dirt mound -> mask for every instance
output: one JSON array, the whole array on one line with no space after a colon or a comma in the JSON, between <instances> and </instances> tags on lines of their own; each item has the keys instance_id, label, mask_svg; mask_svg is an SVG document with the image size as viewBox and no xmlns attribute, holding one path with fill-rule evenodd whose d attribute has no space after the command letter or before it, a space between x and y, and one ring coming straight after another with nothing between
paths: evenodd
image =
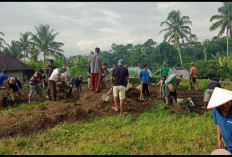
<instances>
[{"instance_id":1,"label":"dirt mound","mask_svg":"<svg viewBox=\"0 0 232 157\"><path fill-rule=\"evenodd\" d=\"M108 92L110 88L109 83L107 88L100 93L95 93L88 89L86 84L82 86L82 93L77 93L76 89L74 88L72 96L64 103L48 104L37 108L29 109L24 109L12 112L14 114L7 114L1 113L0 132L0 137L4 137L18 135L32 135L35 133L40 132L53 127L58 124L64 122L71 122L78 121L82 122L88 119L88 115L91 113L101 117L105 117L115 115L119 115L119 112L115 112L111 107L114 106L114 100L112 91L109 95L110 97L109 102L105 102L101 100L102 95ZM159 86L152 86L150 98L148 98L144 101L140 100L140 91L134 86L126 92L126 97L123 108L124 108L124 111L130 114L138 115L151 108L155 100L165 100L161 98L158 98L159 92ZM191 97L196 107L191 107L184 103L179 106L167 106L168 109L177 114L193 112L203 114L204 110L202 109L203 91L199 90L198 91L192 90L190 91L186 89L178 89L177 93L179 99L183 98L184 99ZM20 97L15 97L16 101L22 103L23 101L27 102L27 96L29 92L29 88L24 88L22 92L25 97L25 100L19 101ZM11 105L16 102L9 101L10 97L3 106ZM34 95L32 99L37 99L38 95ZM44 97L46 94L46 90L43 90Z\"/></svg>"}]
</instances>

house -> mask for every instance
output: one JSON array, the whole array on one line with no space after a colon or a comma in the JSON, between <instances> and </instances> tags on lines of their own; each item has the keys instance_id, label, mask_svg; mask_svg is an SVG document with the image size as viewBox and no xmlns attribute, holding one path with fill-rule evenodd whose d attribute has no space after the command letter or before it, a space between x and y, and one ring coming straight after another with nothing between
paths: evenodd
<instances>
[{"instance_id":1,"label":"house","mask_svg":"<svg viewBox=\"0 0 232 157\"><path fill-rule=\"evenodd\" d=\"M169 74L177 74L178 73L183 74L183 78L188 79L189 75L189 71L187 70L183 67L178 67L174 68L170 68L169 72L171 73ZM159 69L156 73L155 71L155 75L160 75L160 71Z\"/></svg>"},{"instance_id":2,"label":"house","mask_svg":"<svg viewBox=\"0 0 232 157\"><path fill-rule=\"evenodd\" d=\"M23 63L16 59L14 59L2 52L0 52L0 70L2 70L4 69L8 71L8 76L11 77L13 76L18 78L22 83L27 82L33 74L35 72L33 68Z\"/></svg>"}]
</instances>

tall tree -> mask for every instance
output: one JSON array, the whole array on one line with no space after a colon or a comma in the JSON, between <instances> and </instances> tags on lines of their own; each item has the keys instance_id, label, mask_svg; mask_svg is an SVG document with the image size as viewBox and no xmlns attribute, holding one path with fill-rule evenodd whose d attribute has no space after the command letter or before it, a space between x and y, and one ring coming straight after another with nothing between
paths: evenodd
<instances>
[{"instance_id":1,"label":"tall tree","mask_svg":"<svg viewBox=\"0 0 232 157\"><path fill-rule=\"evenodd\" d=\"M61 42L56 42L55 39L59 33L58 32L54 33L54 29L50 29L50 26L46 24L47 25L42 25L42 24L38 26L40 27L36 27L35 25L36 32L35 34L31 33L30 34L32 37L33 43L36 47L40 49L40 50L43 54L44 58L44 63L46 60L46 56L51 55L55 56L58 53L63 52L63 50L61 48L61 46L65 45Z\"/></svg>"},{"instance_id":2,"label":"tall tree","mask_svg":"<svg viewBox=\"0 0 232 157\"><path fill-rule=\"evenodd\" d=\"M169 40L167 41L173 43L176 48L178 49L181 66L183 66L182 56L181 55L179 39L182 39L182 42L184 42L184 40L189 41L189 37L187 37L192 35L190 27L187 25L192 24L189 17L187 16L181 16L181 12L180 11L172 10L168 15L168 16L165 21L161 22L161 26L165 25L168 27L160 31L160 33L165 32L166 32L164 36L164 41Z\"/></svg>"},{"instance_id":3,"label":"tall tree","mask_svg":"<svg viewBox=\"0 0 232 157\"><path fill-rule=\"evenodd\" d=\"M5 42L6 43L4 39L0 37L0 52L4 47ZM0 36L3 36L4 38L4 33L2 32L0 32Z\"/></svg>"},{"instance_id":4,"label":"tall tree","mask_svg":"<svg viewBox=\"0 0 232 157\"><path fill-rule=\"evenodd\" d=\"M24 33L20 33L20 38L19 42L20 40L21 49L24 53L24 60L25 62L25 58L28 57L28 49L31 43L30 38L29 40L29 35L30 35L27 31L26 33L22 34Z\"/></svg>"},{"instance_id":5,"label":"tall tree","mask_svg":"<svg viewBox=\"0 0 232 157\"><path fill-rule=\"evenodd\" d=\"M223 35L226 29L227 43L227 59L229 55L229 36L231 36L232 32L232 22L231 24L232 16L232 2L223 2L223 6L218 9L218 13L220 14L212 16L210 20L211 22L215 20L219 20L217 22L213 23L211 27L210 26L210 31L213 31L219 28L220 26L220 32L219 30L218 37L219 37Z\"/></svg>"},{"instance_id":6,"label":"tall tree","mask_svg":"<svg viewBox=\"0 0 232 157\"><path fill-rule=\"evenodd\" d=\"M8 44L8 46L4 48L3 52L10 56L11 57L16 59L20 59L19 60L23 58L24 56L21 52L21 45L19 41L12 40L10 44L9 46Z\"/></svg>"}]
</instances>

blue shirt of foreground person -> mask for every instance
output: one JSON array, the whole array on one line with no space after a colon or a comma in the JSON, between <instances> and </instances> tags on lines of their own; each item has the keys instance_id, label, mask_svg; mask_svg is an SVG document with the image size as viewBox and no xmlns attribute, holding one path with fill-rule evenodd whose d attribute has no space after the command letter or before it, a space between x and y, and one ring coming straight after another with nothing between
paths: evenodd
<instances>
[{"instance_id":1,"label":"blue shirt of foreground person","mask_svg":"<svg viewBox=\"0 0 232 157\"><path fill-rule=\"evenodd\" d=\"M217 134L218 146L220 149L224 149L224 146L222 142L221 137L222 137L224 141L226 146L225 149L232 153L232 114L231 101L230 101L225 104L219 107L213 109L213 118L214 122L217 126Z\"/></svg>"}]
</instances>

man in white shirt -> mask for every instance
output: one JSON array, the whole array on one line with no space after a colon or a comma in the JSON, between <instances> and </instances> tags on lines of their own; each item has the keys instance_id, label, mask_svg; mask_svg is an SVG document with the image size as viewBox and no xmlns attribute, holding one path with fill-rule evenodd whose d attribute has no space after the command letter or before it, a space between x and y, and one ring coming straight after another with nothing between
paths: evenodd
<instances>
[{"instance_id":1,"label":"man in white shirt","mask_svg":"<svg viewBox=\"0 0 232 157\"><path fill-rule=\"evenodd\" d=\"M66 62L65 64L64 62L63 67L66 67L67 71L66 69L66 72L62 73L61 75L65 80L67 83L69 80L69 67L68 67Z\"/></svg>"},{"instance_id":2,"label":"man in white shirt","mask_svg":"<svg viewBox=\"0 0 232 157\"><path fill-rule=\"evenodd\" d=\"M48 80L49 82L50 89L51 91L52 101L55 102L56 100L56 93L57 95L56 90L56 82L67 82L61 77L62 73L63 73L67 71L67 68L66 67L62 67L62 68L59 69L59 68L54 69L51 75Z\"/></svg>"}]
</instances>

